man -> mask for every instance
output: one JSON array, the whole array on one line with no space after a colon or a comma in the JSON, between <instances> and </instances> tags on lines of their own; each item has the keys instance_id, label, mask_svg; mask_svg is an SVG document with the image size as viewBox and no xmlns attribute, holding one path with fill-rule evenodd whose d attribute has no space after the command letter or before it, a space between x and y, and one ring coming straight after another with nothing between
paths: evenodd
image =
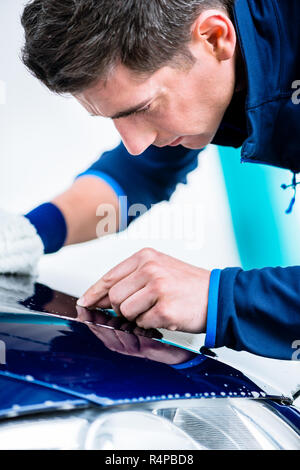
<instances>
[{"instance_id":1,"label":"man","mask_svg":"<svg viewBox=\"0 0 300 470\"><path fill-rule=\"evenodd\" d=\"M96 238L98 204L113 208L120 222L115 230L123 230L138 214L133 209L137 204L150 209L151 205L170 198L178 183L186 181L186 175L196 167L198 151L210 143L242 148L242 161L267 164L289 169L295 174L300 171L298 136L300 124L300 107L295 104L295 80L300 77L300 34L297 27L300 17L300 6L297 0L169 0L113 0L34 0L25 9L22 20L26 37L23 59L28 68L51 90L57 93L71 93L92 115L112 118L123 142L117 149L106 153L63 194L24 217L6 215L0 230L8 248L1 254L2 270L17 272L31 270L34 265L28 258L19 260L23 240L27 240L29 255L31 248L39 257L42 243L45 254L57 251L63 246ZM206 347L226 347L277 358L291 359L294 352L293 345L300 335L300 267L268 268L246 272L238 268L209 271L192 266L150 249L144 249L115 267L94 285L79 301L80 306L111 307L143 328L165 328L195 333L206 332ZM125 200L121 196L127 196L129 211L118 202Z\"/></svg>"}]
</instances>

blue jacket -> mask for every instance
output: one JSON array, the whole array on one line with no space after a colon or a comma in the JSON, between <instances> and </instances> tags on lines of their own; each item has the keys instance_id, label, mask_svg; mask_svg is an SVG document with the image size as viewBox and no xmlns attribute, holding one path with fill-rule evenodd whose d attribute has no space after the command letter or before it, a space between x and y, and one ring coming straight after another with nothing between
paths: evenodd
<instances>
[{"instance_id":1,"label":"blue jacket","mask_svg":"<svg viewBox=\"0 0 300 470\"><path fill-rule=\"evenodd\" d=\"M241 156L242 162L262 163L292 170L295 174L300 171L299 135L300 129L300 105L295 105L292 99L295 90L292 86L296 79L300 80L300 0L236 0L234 11L234 20L243 57L246 67L248 87L246 92L236 92L212 143L242 148ZM283 268L269 268L247 272L237 268L229 268L222 271L213 270L210 286L206 346L211 347L227 346L237 350L244 350L264 356L285 359L292 359L295 341L300 339L300 267ZM128 196L128 206L137 203L143 203L149 209L151 205L170 198L178 183L186 183L186 175L197 166L198 151L191 151L182 147L164 148L149 147L140 157L131 157L122 144L115 149L105 153L85 174L93 174L108 181L118 194ZM130 216L129 223L135 218Z\"/></svg>"}]
</instances>

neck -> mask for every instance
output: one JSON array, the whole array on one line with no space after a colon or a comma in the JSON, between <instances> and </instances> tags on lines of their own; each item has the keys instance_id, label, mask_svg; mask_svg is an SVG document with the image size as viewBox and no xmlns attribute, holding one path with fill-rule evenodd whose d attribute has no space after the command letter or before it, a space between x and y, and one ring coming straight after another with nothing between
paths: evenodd
<instances>
[{"instance_id":1,"label":"neck","mask_svg":"<svg viewBox=\"0 0 300 470\"><path fill-rule=\"evenodd\" d=\"M247 87L247 83L246 66L243 59L242 54L240 47L240 46L237 42L236 51L236 79L235 92L238 92L246 89Z\"/></svg>"}]
</instances>

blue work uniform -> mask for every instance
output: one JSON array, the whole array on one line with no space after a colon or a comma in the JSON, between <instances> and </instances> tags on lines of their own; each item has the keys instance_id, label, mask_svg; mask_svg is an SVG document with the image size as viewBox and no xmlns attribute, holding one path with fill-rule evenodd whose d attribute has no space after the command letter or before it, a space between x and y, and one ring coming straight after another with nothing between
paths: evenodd
<instances>
[{"instance_id":1,"label":"blue work uniform","mask_svg":"<svg viewBox=\"0 0 300 470\"><path fill-rule=\"evenodd\" d=\"M241 149L241 162L261 163L291 170L295 174L300 171L300 148L299 144L300 122L300 105L295 104L293 83L300 78L300 0L236 0L234 8L234 20L246 75L246 89L235 93L212 143ZM212 271L210 284L206 343L206 347L215 348L225 346L239 351L243 350L264 356L283 359L293 359L295 341L300 340L300 267L268 268L258 270L244 271L238 267ZM144 204L149 210L152 205L169 199L179 183L186 183L187 174L197 167L199 150L189 150L181 146L158 148L151 146L138 157L132 157L121 143L116 149L104 153L83 175L94 175L107 181L119 196L126 195L128 207L135 204ZM131 223L135 216L130 216L126 222Z\"/></svg>"}]
</instances>

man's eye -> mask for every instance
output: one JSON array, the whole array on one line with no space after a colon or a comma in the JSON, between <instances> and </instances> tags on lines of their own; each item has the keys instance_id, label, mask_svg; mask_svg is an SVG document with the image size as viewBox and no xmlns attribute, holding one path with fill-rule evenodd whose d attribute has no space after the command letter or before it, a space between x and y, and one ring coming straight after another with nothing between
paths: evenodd
<instances>
[{"instance_id":1,"label":"man's eye","mask_svg":"<svg viewBox=\"0 0 300 470\"><path fill-rule=\"evenodd\" d=\"M142 109L134 112L132 115L136 115L144 113L148 112L151 106L151 104L149 104L149 105Z\"/></svg>"}]
</instances>

